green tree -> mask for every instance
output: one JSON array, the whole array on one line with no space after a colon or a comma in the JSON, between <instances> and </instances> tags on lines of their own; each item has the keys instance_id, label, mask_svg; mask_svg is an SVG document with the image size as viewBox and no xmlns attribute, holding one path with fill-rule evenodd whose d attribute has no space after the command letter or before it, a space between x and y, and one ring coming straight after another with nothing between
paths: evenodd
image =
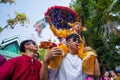
<instances>
[{"instance_id":1,"label":"green tree","mask_svg":"<svg viewBox=\"0 0 120 80\"><path fill-rule=\"evenodd\" d=\"M120 18L120 0L71 0L70 7L74 9L79 15L79 20L82 24L84 26L88 29L87 30L86 32L83 32L85 39L86 44L90 46L96 50L97 51L98 59L100 63L100 66L105 68L106 69L111 70L109 69L113 69L117 66L120 65L119 60L120 62L120 49L116 46L120 46L120 31L117 27L119 26ZM104 64L106 65L103 65Z\"/></svg>"},{"instance_id":2,"label":"green tree","mask_svg":"<svg viewBox=\"0 0 120 80\"><path fill-rule=\"evenodd\" d=\"M7 25L3 27L0 27L0 33L5 29L8 27L10 27L12 30L15 26L15 25L19 23L20 24L23 26L25 25L23 24L29 23L28 19L25 13L17 13L16 11L15 15L16 14L15 18L11 18L7 20Z\"/></svg>"}]
</instances>

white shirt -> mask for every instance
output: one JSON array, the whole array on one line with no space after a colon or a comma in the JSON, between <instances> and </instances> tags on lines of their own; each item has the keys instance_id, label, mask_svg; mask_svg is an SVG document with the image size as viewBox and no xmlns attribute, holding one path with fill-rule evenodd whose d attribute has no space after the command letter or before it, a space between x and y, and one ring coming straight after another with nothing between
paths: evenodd
<instances>
[{"instance_id":1,"label":"white shirt","mask_svg":"<svg viewBox=\"0 0 120 80\"><path fill-rule=\"evenodd\" d=\"M79 55L73 55L69 53L63 58L63 59L61 64L59 68L59 70L57 74L57 79L55 80L82 80L82 60L77 56Z\"/></svg>"}]
</instances>

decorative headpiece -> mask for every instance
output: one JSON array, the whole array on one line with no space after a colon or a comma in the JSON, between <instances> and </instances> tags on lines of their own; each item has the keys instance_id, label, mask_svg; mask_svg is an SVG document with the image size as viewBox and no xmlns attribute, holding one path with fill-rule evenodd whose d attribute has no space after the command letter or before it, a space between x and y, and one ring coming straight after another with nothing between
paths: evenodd
<instances>
[{"instance_id":1,"label":"decorative headpiece","mask_svg":"<svg viewBox=\"0 0 120 80\"><path fill-rule=\"evenodd\" d=\"M39 48L48 49L50 49L54 47L57 47L57 44L53 42L49 41L44 41L40 42Z\"/></svg>"},{"instance_id":2,"label":"decorative headpiece","mask_svg":"<svg viewBox=\"0 0 120 80\"><path fill-rule=\"evenodd\" d=\"M45 11L45 16L48 16L46 15L50 16L51 19L54 26L58 29L64 29L64 28L68 29L72 28L68 25L68 23L72 23L78 21L78 14L70 8L69 7L61 6L53 6L49 8L48 9L46 13Z\"/></svg>"}]
</instances>

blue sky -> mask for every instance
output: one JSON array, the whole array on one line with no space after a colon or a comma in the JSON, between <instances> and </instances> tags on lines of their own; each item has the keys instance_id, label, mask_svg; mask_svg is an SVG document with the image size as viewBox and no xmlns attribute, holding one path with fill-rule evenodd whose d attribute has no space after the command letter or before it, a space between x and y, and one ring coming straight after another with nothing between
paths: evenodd
<instances>
[{"instance_id":1,"label":"blue sky","mask_svg":"<svg viewBox=\"0 0 120 80\"><path fill-rule=\"evenodd\" d=\"M69 6L70 0L15 0L15 3L10 5L9 3L5 4L1 3L3 4L0 4L0 26L5 26L6 24L6 20L10 18L14 18L15 16L15 12L21 13L25 13L28 17L30 22L27 26L26 28L26 26L16 25L14 29L12 29L8 28L3 31L0 35L0 44L2 40L10 37L16 35L20 35L21 39L22 40L30 38L31 40L31 38L35 40L39 43L41 40L45 40L49 38L53 39L51 40L53 41L57 39L55 38L54 38L52 33L49 29L48 26L43 32L43 36L42 38L38 37L33 28L33 26L36 22L37 21L43 18L44 17L44 13L46 12L49 7L57 5L62 6Z\"/></svg>"}]
</instances>

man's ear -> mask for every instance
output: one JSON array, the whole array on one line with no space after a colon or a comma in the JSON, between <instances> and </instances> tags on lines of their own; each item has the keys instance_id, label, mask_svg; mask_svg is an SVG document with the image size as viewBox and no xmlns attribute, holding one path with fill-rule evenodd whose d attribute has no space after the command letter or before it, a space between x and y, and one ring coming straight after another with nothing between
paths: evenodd
<instances>
[{"instance_id":1,"label":"man's ear","mask_svg":"<svg viewBox=\"0 0 120 80\"><path fill-rule=\"evenodd\" d=\"M70 41L69 39L67 42L66 40L66 45L68 46Z\"/></svg>"}]
</instances>

